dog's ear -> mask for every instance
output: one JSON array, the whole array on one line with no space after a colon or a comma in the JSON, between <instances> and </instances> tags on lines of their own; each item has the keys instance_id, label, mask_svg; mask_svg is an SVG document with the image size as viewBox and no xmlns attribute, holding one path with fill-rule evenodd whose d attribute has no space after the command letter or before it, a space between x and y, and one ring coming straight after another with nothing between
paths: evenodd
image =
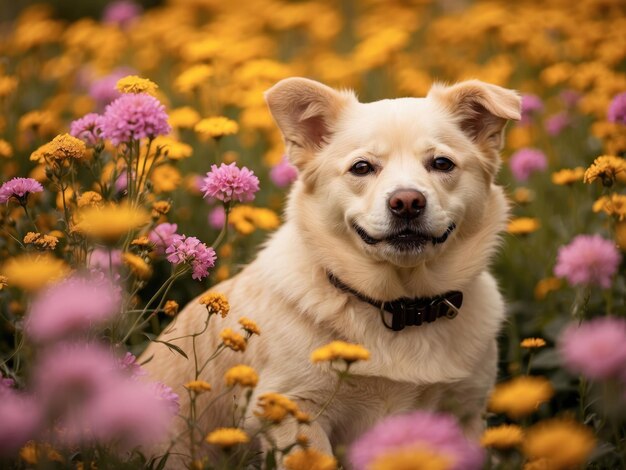
<instances>
[{"instance_id":1,"label":"dog's ear","mask_svg":"<svg viewBox=\"0 0 626 470\"><path fill-rule=\"evenodd\" d=\"M309 79L295 77L282 80L265 92L265 98L272 115L283 135L287 149L287 154L295 165L302 169L308 156L323 147L333 132L335 124L341 112L348 103L356 100L352 93L338 91L320 83Z\"/></svg>"},{"instance_id":2,"label":"dog's ear","mask_svg":"<svg viewBox=\"0 0 626 470\"><path fill-rule=\"evenodd\" d=\"M503 145L503 130L507 120L519 120L521 116L521 97L517 92L477 80L467 80L451 86L434 85L427 95L437 100L450 113L456 118L461 129L484 151L491 153L500 151Z\"/></svg>"}]
</instances>

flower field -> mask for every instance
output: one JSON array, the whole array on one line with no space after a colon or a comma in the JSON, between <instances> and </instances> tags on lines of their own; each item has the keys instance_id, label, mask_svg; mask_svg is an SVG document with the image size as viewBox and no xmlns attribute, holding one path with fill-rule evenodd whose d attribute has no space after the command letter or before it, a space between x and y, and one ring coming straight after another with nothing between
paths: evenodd
<instances>
[{"instance_id":1,"label":"flower field","mask_svg":"<svg viewBox=\"0 0 626 470\"><path fill-rule=\"evenodd\" d=\"M322 0L168 0L149 8L124 0L108 3L98 17L66 20L62 9L39 4L23 8L15 18L0 24L0 468L166 468L171 454L153 449L168 438L171 421L183 418L188 424L192 452L183 458L187 469L253 468L391 470L626 468L626 4L617 0L546 1ZM498 180L510 198L511 218L492 269L507 302L507 320L500 336L499 380L488 402L487 429L478 443L467 439L452 415L419 411L381 421L349 447L328 455L314 449L300 433L286 449L271 444L262 463L253 444L286 418L303 427L320 416L306 414L287 396L270 392L251 402L258 372L243 364L229 370L223 380L230 391L237 390L265 425L253 435L235 409L232 428L198 429L199 404L215 385L202 380L203 363L184 385L192 407L181 410L179 396L165 384L148 381L137 358L188 302L237 272L253 258L263 240L280 225L286 194L299 174L284 155L283 140L267 109L262 93L283 78L307 76L337 88L354 88L362 102L426 94L433 83L476 78L521 92L522 120L508 125ZM311 352L311 363L331 363L339 387L350 381L352 364L371 357L363 346L336 341ZM239 330L223 328L211 361L242 351L262 333L264 326L242 316ZM230 315L228 298L217 292L200 296L208 324ZM167 343L172 352L194 361L194 353Z\"/></svg>"}]
</instances>

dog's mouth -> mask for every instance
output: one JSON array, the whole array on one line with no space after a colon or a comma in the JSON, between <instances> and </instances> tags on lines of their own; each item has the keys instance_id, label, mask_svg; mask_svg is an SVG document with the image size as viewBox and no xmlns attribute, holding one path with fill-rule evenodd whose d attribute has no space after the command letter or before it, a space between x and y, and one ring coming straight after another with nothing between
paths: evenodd
<instances>
[{"instance_id":1,"label":"dog's mouth","mask_svg":"<svg viewBox=\"0 0 626 470\"><path fill-rule=\"evenodd\" d=\"M369 245L375 245L384 242L401 251L419 250L429 243L433 245L443 244L456 227L455 223L451 223L443 234L438 236L417 230L410 227L406 227L398 231L395 231L381 239L377 239L368 234L365 229L353 222L353 227L355 231L364 242Z\"/></svg>"}]
</instances>

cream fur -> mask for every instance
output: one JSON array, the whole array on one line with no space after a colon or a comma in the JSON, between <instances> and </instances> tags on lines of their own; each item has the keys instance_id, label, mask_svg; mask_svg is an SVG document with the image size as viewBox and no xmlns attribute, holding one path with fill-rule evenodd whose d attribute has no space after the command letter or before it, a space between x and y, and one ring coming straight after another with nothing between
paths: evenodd
<instances>
[{"instance_id":1,"label":"cream fur","mask_svg":"<svg viewBox=\"0 0 626 470\"><path fill-rule=\"evenodd\" d=\"M262 329L261 337L253 338L244 354L227 350L201 378L213 384L214 391L204 395L199 407L222 392L224 371L240 362L255 367L261 378L254 395L276 391L297 400L303 409L316 413L335 385L335 376L327 367L310 364L310 351L335 339L363 344L371 353L371 360L352 367L357 379L342 388L334 402L308 430L314 446L329 453L337 445L346 444L386 415L416 409L448 409L460 418L470 436L479 436L486 397L496 378L496 338L505 312L494 278L486 271L507 218L507 206L502 190L492 182L498 164L497 147L505 120L519 118L519 97L511 91L473 80L450 87L437 86L425 99L406 98L362 104L350 93L338 92L311 80L295 78L281 81L265 95L285 139L288 153L302 173L289 195L285 224L272 236L255 260L235 277L212 288L228 296L232 309L227 319L215 318L196 348L201 360L213 351L219 340L219 330L236 326L241 315L254 319ZM351 228L354 221L376 238L383 237L391 220L385 203L393 190L407 187L422 191L428 200L422 228L440 236L453 221L457 226L445 243L406 254L383 244L367 246ZM381 300L434 295L456 289L464 292L464 302L458 317L395 332L385 329L375 308L332 286L325 277L328 270L367 296ZM154 357L146 366L152 379L164 381L181 395L183 413L188 406L182 385L194 377L191 363L160 344L151 344L142 358ZM160 338L166 340L202 330L206 310L193 300ZM203 417L202 428L208 430L229 424L234 397L226 395ZM354 162L364 157L377 167L377 173L358 178L347 171ZM452 158L457 167L449 174L429 170L429 162L438 154ZM293 442L294 423L286 423L275 435L280 442ZM190 340L173 341L191 355ZM181 419L173 431L173 437L185 431ZM256 422L251 412L247 423L252 429ZM186 452L184 440L177 450Z\"/></svg>"}]
</instances>

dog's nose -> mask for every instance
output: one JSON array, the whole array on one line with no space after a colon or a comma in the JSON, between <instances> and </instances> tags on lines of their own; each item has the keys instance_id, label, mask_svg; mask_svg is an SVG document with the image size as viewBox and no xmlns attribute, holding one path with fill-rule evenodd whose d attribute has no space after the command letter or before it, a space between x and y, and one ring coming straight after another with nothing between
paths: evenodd
<instances>
[{"instance_id":1,"label":"dog's nose","mask_svg":"<svg viewBox=\"0 0 626 470\"><path fill-rule=\"evenodd\" d=\"M418 217L423 211L426 205L426 197L422 192L411 189L399 189L392 193L388 201L388 206L391 212L397 217L408 219L412 219Z\"/></svg>"}]
</instances>

